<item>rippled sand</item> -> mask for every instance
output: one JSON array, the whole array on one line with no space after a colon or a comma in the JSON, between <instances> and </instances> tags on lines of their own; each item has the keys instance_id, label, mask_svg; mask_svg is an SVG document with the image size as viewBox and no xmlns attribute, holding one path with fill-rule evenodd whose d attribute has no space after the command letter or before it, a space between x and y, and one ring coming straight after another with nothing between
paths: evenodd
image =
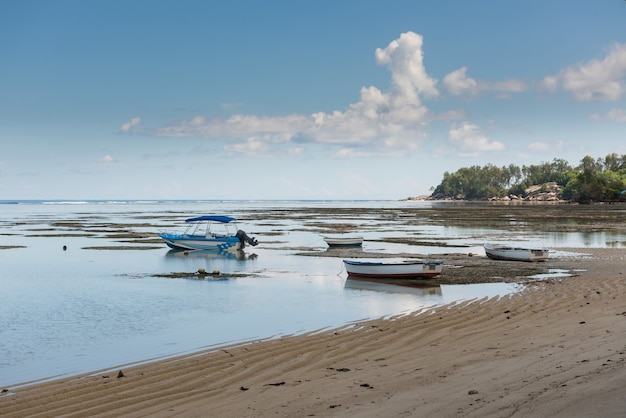
<instances>
[{"instance_id":1,"label":"rippled sand","mask_svg":"<svg viewBox=\"0 0 626 418\"><path fill-rule=\"evenodd\" d=\"M123 367L19 388L6 388L0 400L0 416L198 417L203 416L238 417L350 416L361 417L420 416L455 417L581 417L586 416L621 417L626 409L626 292L626 263L623 249L585 250L591 256L571 261L581 272L579 276L536 283L515 296L443 306L401 317L350 324L338 329L222 347L214 350L132 367Z\"/></svg>"}]
</instances>

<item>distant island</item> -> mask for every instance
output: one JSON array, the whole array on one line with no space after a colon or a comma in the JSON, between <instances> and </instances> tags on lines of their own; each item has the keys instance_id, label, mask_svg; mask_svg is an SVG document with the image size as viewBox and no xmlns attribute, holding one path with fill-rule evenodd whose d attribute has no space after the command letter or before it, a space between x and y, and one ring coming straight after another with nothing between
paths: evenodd
<instances>
[{"instance_id":1,"label":"distant island","mask_svg":"<svg viewBox=\"0 0 626 418\"><path fill-rule=\"evenodd\" d=\"M626 154L620 155L613 153L603 158L584 157L578 166L572 167L566 160L556 159L549 163L519 167L513 164L500 167L492 165L464 167L453 173L445 172L442 181L433 191L431 195L411 197L407 200L461 200L504 201L565 201L582 203L603 202L626 202Z\"/></svg>"}]
</instances>

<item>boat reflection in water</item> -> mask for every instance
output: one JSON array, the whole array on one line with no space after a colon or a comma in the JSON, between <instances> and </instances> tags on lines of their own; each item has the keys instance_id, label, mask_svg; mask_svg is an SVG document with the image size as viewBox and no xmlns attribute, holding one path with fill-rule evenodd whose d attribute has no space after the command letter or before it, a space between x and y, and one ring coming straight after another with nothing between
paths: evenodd
<instances>
[{"instance_id":1,"label":"boat reflection in water","mask_svg":"<svg viewBox=\"0 0 626 418\"><path fill-rule=\"evenodd\" d=\"M349 289L395 293L411 294L419 296L442 296L442 291L440 285L403 285L383 283L379 281L373 281L357 279L347 279L343 288Z\"/></svg>"},{"instance_id":2,"label":"boat reflection in water","mask_svg":"<svg viewBox=\"0 0 626 418\"><path fill-rule=\"evenodd\" d=\"M239 260L256 259L257 257L256 253L249 254L243 251L230 248L231 249L219 250L177 250L171 249L166 253L166 257L180 257L194 259L228 259Z\"/></svg>"}]
</instances>

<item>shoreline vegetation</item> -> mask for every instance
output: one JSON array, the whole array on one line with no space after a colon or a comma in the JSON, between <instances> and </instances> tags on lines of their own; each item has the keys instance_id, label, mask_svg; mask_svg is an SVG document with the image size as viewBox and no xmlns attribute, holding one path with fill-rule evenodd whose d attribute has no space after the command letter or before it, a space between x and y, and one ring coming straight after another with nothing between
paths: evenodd
<instances>
[{"instance_id":1,"label":"shoreline vegetation","mask_svg":"<svg viewBox=\"0 0 626 418\"><path fill-rule=\"evenodd\" d=\"M601 202L626 202L626 154L620 155L613 153L603 158L594 159L590 156L585 156L577 167L572 167L566 160L556 159L549 163L519 167L513 164L500 167L492 165L464 167L453 173L445 172L441 183L435 187L431 195L410 197L406 200L476 200L509 201L572 202L584 203Z\"/></svg>"}]
</instances>

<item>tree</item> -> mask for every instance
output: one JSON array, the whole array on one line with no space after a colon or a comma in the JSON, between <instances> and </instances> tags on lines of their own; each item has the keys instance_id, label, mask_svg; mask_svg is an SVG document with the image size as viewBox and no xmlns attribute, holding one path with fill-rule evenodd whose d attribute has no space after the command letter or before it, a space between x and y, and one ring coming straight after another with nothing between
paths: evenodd
<instances>
[{"instance_id":1,"label":"tree","mask_svg":"<svg viewBox=\"0 0 626 418\"><path fill-rule=\"evenodd\" d=\"M462 167L454 173L445 172L443 180L434 190L433 196L469 199L473 200L486 199L493 197L502 197L508 194L523 195L526 188L532 185L544 185L550 182L556 182L561 188L561 198L583 202L609 200L613 201L618 200L626 201L626 192L622 193L626 188L626 155L618 155L614 153L602 158L595 159L590 156L585 156L577 167L573 168L567 161L555 158L552 162L520 167L513 165L499 167L489 164L482 166Z\"/></svg>"}]
</instances>

